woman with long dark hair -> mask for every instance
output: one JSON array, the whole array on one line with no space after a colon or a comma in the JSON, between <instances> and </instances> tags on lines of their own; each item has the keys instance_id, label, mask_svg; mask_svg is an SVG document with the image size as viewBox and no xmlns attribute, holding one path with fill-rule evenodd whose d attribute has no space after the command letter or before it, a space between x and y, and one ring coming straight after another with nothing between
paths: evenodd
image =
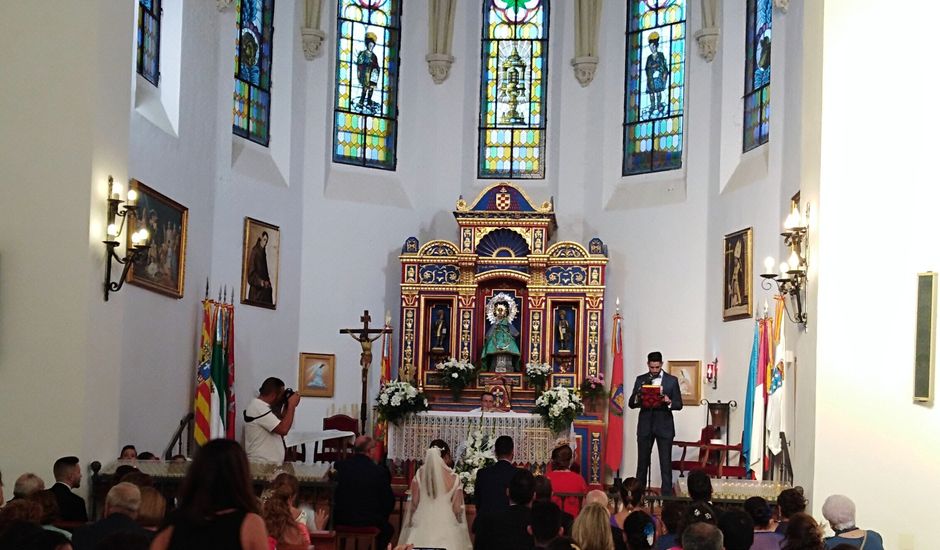
<instances>
[{"instance_id":1,"label":"woman with long dark hair","mask_svg":"<svg viewBox=\"0 0 940 550\"><path fill-rule=\"evenodd\" d=\"M791 516L781 548L784 550L824 550L825 546L823 541L822 530L813 517L804 513L798 513Z\"/></svg>"},{"instance_id":2,"label":"woman with long dark hair","mask_svg":"<svg viewBox=\"0 0 940 550\"><path fill-rule=\"evenodd\" d=\"M249 468L246 453L236 441L217 439L209 442L198 450L180 490L179 507L169 518L167 524L156 536L150 550L201 548L211 548L219 550L268 550L267 533L263 519L258 513L258 501L252 490Z\"/></svg>"}]
</instances>

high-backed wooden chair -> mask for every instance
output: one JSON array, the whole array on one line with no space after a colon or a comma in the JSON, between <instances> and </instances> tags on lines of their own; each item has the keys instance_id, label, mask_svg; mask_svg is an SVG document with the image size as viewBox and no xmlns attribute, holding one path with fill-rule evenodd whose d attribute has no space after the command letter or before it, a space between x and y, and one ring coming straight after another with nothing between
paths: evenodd
<instances>
[{"instance_id":1,"label":"high-backed wooden chair","mask_svg":"<svg viewBox=\"0 0 940 550\"><path fill-rule=\"evenodd\" d=\"M322 442L322 450L318 450L315 446L314 457L314 462L334 462L346 457L348 446L347 444L348 438L327 439ZM358 420L346 415L338 414L323 419L323 430L334 429L352 432L357 436L359 435L359 425Z\"/></svg>"},{"instance_id":2,"label":"high-backed wooden chair","mask_svg":"<svg viewBox=\"0 0 940 550\"><path fill-rule=\"evenodd\" d=\"M707 425L702 428L699 441L674 441L673 445L682 449L681 458L677 461L672 461L672 470L680 470L680 477L684 477L684 472L694 469L703 469L708 471L709 467L710 457L709 446L711 446L711 440L715 438L717 431L717 427L712 425ZM687 456L689 449L696 449L697 453L696 458L693 459Z\"/></svg>"},{"instance_id":3,"label":"high-backed wooden chair","mask_svg":"<svg viewBox=\"0 0 940 550\"><path fill-rule=\"evenodd\" d=\"M376 539L380 532L378 528L372 527L335 526L336 538L335 550L377 550L376 545Z\"/></svg>"}]
</instances>

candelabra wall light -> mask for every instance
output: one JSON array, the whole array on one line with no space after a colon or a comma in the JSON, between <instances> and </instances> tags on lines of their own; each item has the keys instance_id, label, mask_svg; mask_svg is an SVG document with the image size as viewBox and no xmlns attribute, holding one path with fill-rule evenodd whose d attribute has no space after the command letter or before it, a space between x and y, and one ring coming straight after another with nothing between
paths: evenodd
<instances>
[{"instance_id":1,"label":"candelabra wall light","mask_svg":"<svg viewBox=\"0 0 940 550\"><path fill-rule=\"evenodd\" d=\"M125 256L121 257L115 250L120 244L119 240L129 216L137 220L137 191L129 189L126 196L126 201L121 199L120 189L116 188L113 177L109 175L108 182L107 240L103 241L107 249L104 290L104 300L108 301L110 293L119 291L126 280L130 267L135 264L143 266L149 263L149 232L146 228L142 228L130 235L130 239ZM125 266L118 281L112 281L112 259Z\"/></svg>"},{"instance_id":2,"label":"candelabra wall light","mask_svg":"<svg viewBox=\"0 0 940 550\"><path fill-rule=\"evenodd\" d=\"M774 257L767 257L764 263L766 272L760 275L764 279L761 283L762 288L766 290L776 290L778 294L784 297L784 308L787 316L793 323L806 325L808 316L804 310L807 265L806 242L808 225L807 220L809 212L808 206L806 217L801 216L798 207L794 207L793 211L788 215L784 223L784 229L781 235L790 253L786 261L779 263L779 274L774 271L776 263Z\"/></svg>"},{"instance_id":3,"label":"candelabra wall light","mask_svg":"<svg viewBox=\"0 0 940 550\"><path fill-rule=\"evenodd\" d=\"M712 389L717 389L718 385L718 361L717 356L713 362L707 363L706 368L706 379L708 383L712 385Z\"/></svg>"}]
</instances>

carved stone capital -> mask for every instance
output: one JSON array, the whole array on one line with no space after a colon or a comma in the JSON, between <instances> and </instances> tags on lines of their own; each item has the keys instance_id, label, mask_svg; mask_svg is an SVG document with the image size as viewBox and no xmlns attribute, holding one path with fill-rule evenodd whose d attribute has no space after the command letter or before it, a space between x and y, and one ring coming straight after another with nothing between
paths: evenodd
<instances>
[{"instance_id":1,"label":"carved stone capital","mask_svg":"<svg viewBox=\"0 0 940 550\"><path fill-rule=\"evenodd\" d=\"M715 27L701 29L695 32L694 36L699 46L699 54L707 62L712 62L717 52L718 40L720 33L719 29Z\"/></svg>"},{"instance_id":2,"label":"carved stone capital","mask_svg":"<svg viewBox=\"0 0 940 550\"><path fill-rule=\"evenodd\" d=\"M441 53L432 53L426 55L426 60L428 64L428 70L435 84L442 84L448 78L450 69L454 61L454 56Z\"/></svg>"},{"instance_id":3,"label":"carved stone capital","mask_svg":"<svg viewBox=\"0 0 940 550\"><path fill-rule=\"evenodd\" d=\"M326 38L326 32L313 28L301 27L303 49L306 60L312 60L319 56L322 52L322 46Z\"/></svg>"},{"instance_id":4,"label":"carved stone capital","mask_svg":"<svg viewBox=\"0 0 940 550\"><path fill-rule=\"evenodd\" d=\"M574 70L575 76L582 87L587 87L592 81L594 77L598 63L599 58L595 56L584 56L582 57L576 57L571 60L571 64Z\"/></svg>"},{"instance_id":5,"label":"carved stone capital","mask_svg":"<svg viewBox=\"0 0 940 550\"><path fill-rule=\"evenodd\" d=\"M786 14L789 8L790 0L773 0L774 7L778 9L782 13Z\"/></svg>"},{"instance_id":6,"label":"carved stone capital","mask_svg":"<svg viewBox=\"0 0 940 550\"><path fill-rule=\"evenodd\" d=\"M217 4L217 8L220 12L230 7L234 4L234 0L216 0Z\"/></svg>"}]
</instances>

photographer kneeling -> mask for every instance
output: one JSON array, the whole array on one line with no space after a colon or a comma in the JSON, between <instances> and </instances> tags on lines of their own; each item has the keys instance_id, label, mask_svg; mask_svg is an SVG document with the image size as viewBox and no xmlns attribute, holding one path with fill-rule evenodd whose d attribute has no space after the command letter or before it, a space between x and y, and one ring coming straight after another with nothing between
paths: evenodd
<instances>
[{"instance_id":1,"label":"photographer kneeling","mask_svg":"<svg viewBox=\"0 0 940 550\"><path fill-rule=\"evenodd\" d=\"M285 454L283 439L292 427L295 411L301 397L291 389L286 389L283 381L274 377L268 377L259 388L259 397L254 399L244 411L245 431L245 448L249 461L272 462L283 463Z\"/></svg>"}]
</instances>

